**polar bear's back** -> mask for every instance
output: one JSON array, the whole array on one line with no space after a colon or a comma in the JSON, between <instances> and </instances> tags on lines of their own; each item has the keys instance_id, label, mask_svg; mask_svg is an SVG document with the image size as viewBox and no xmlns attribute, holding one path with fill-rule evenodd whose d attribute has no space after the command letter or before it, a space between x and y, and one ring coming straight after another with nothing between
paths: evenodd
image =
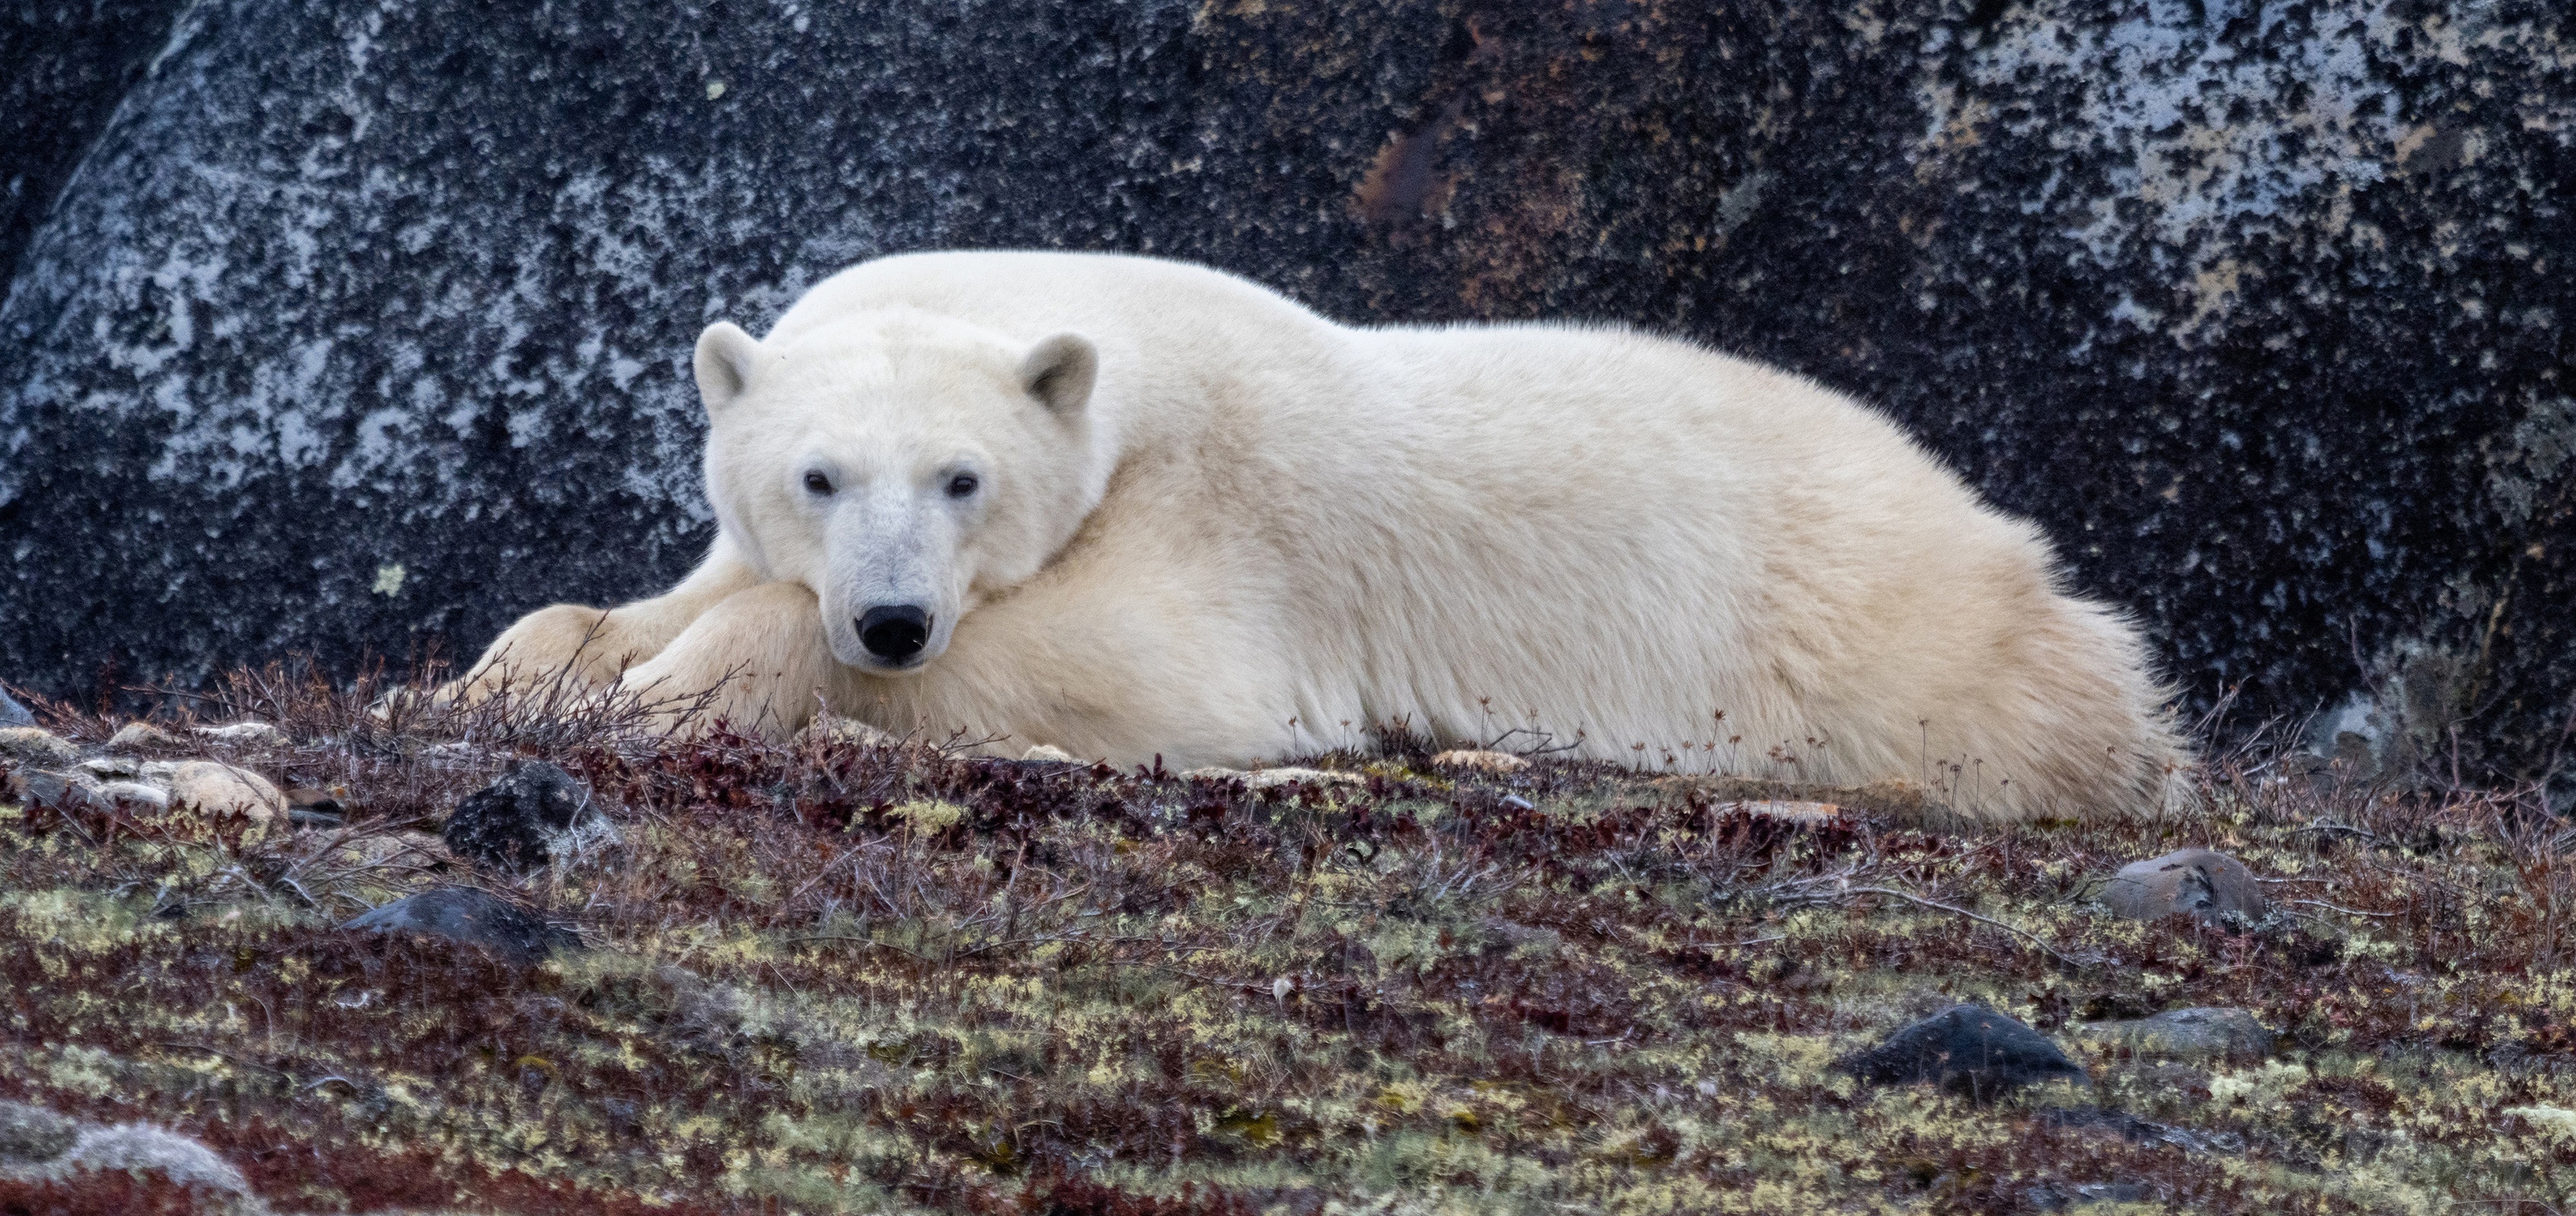
<instances>
[{"instance_id":1,"label":"polar bear's back","mask_svg":"<svg viewBox=\"0 0 2576 1216\"><path fill-rule=\"evenodd\" d=\"M1319 517L1302 528L1371 554L1339 607L1354 623L1319 633L1383 641L1358 667L1405 676L1365 710L1379 718L1401 705L1446 734L1474 734L1499 704L1506 725L1537 713L1558 740L1582 730L1585 754L1658 763L1696 744L1697 764L1823 781L1922 775L1957 761L1954 781L2003 809L2081 801L2135 803L2143 770L2175 754L2156 723L2160 696L2132 632L2113 613L2062 594L2048 545L2030 524L1998 513L1882 415L1799 377L1682 343L1613 328L1535 325L1365 331L1362 342L1409 376L1354 423L1371 441L1341 448L1339 484L1376 500L1341 534Z\"/></svg>"}]
</instances>

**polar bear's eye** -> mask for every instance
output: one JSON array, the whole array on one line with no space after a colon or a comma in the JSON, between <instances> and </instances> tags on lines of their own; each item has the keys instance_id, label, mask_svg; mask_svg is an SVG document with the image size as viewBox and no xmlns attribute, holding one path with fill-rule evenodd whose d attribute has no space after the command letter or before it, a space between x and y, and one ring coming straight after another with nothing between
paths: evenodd
<instances>
[{"instance_id":1,"label":"polar bear's eye","mask_svg":"<svg viewBox=\"0 0 2576 1216\"><path fill-rule=\"evenodd\" d=\"M827 476L818 471L810 471L804 474L803 480L804 488L815 495L827 495L833 492L833 485Z\"/></svg>"},{"instance_id":2,"label":"polar bear's eye","mask_svg":"<svg viewBox=\"0 0 2576 1216\"><path fill-rule=\"evenodd\" d=\"M973 495L980 486L980 481L975 475L968 473L960 473L951 478L946 487L946 492L951 498L962 499Z\"/></svg>"}]
</instances>

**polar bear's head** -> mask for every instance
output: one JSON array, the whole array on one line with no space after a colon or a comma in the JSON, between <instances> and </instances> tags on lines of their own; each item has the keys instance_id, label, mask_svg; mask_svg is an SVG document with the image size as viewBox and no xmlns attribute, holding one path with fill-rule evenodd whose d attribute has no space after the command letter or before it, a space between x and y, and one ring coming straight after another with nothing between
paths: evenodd
<instances>
[{"instance_id":1,"label":"polar bear's head","mask_svg":"<svg viewBox=\"0 0 2576 1216\"><path fill-rule=\"evenodd\" d=\"M706 452L706 485L725 534L768 580L801 582L816 592L833 654L845 665L881 675L914 671L943 653L960 618L980 602L1034 575L1070 538L1103 494L1108 470L1095 448L1090 402L1098 363L1093 344L1065 332L1030 343L924 313L868 314L774 333L764 342L723 321L704 330L695 352L695 374L712 424Z\"/></svg>"}]
</instances>

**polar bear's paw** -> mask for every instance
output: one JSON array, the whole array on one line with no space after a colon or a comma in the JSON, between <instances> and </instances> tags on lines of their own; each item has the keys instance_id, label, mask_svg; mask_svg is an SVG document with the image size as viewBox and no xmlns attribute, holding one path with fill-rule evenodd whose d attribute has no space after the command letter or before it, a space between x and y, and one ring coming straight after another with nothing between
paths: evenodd
<instances>
[{"instance_id":1,"label":"polar bear's paw","mask_svg":"<svg viewBox=\"0 0 2576 1216\"><path fill-rule=\"evenodd\" d=\"M550 693L556 695L615 684L625 667L643 657L641 648L624 637L613 612L580 605L557 604L522 617L491 644L464 677L441 687L434 695L443 704L472 705L497 697Z\"/></svg>"}]
</instances>

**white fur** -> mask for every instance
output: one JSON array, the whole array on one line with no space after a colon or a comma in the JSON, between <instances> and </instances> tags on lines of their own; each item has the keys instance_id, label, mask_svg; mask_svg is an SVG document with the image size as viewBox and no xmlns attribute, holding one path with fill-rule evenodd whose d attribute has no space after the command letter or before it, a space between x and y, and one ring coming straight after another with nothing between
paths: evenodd
<instances>
[{"instance_id":1,"label":"white fur","mask_svg":"<svg viewBox=\"0 0 2576 1216\"><path fill-rule=\"evenodd\" d=\"M719 323L700 342L697 367L712 419L706 477L722 530L704 565L670 594L608 612L557 605L496 641L477 678L488 686L504 659L556 666L671 692L729 684L723 705L738 723L792 731L818 704L887 729L1007 735L1009 755L1038 743L1113 762L1240 765L1360 741L1367 726L1399 720L1439 740L1484 740L1527 726L1587 757L1820 781L1925 780L1971 810L2008 816L2151 806L2187 757L2167 729L2136 633L2114 610L2066 595L2038 530L1995 511L1879 414L1793 375L1667 339L1595 325L1343 328L1253 284L1186 263L1057 253L930 253L870 261L817 285L761 340ZM917 671L885 672L859 643L851 621L874 602L929 605L935 634ZM981 477L980 499L952 501L939 488L960 468ZM1032 365L1070 361L1070 374L1032 383ZM835 489L817 498L799 479L819 469Z\"/></svg>"}]
</instances>

